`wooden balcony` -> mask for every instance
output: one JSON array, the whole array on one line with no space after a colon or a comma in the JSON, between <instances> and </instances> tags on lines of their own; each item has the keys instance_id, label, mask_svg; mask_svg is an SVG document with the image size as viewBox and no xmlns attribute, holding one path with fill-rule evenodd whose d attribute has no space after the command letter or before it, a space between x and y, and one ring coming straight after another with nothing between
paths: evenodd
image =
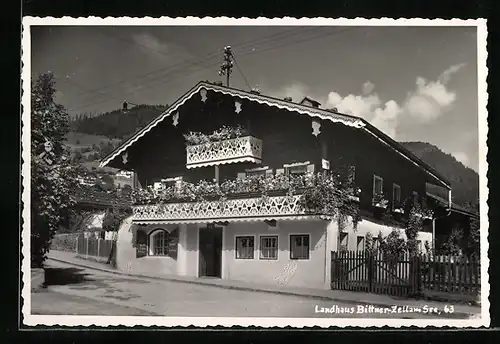
<instances>
[{"instance_id":1,"label":"wooden balcony","mask_svg":"<svg viewBox=\"0 0 500 344\"><path fill-rule=\"evenodd\" d=\"M234 221L244 221L250 219L260 219L262 220L289 217L293 217L298 218L307 216L300 205L300 199L301 195L288 196L284 195L264 197L249 197L241 196L239 199L235 194L235 198L228 199L223 201L219 200L195 202L185 202L158 204L136 205L132 206L133 212L133 222L153 222L157 221L175 223L192 223L229 220Z\"/></svg>"},{"instance_id":2,"label":"wooden balcony","mask_svg":"<svg viewBox=\"0 0 500 344\"><path fill-rule=\"evenodd\" d=\"M262 142L261 140L251 136L246 136L237 138L220 141L212 142L196 145L190 145L186 146L186 157L187 155L186 166L188 169L200 167L213 166L224 164L244 162L261 163L262 155Z\"/></svg>"}]
</instances>

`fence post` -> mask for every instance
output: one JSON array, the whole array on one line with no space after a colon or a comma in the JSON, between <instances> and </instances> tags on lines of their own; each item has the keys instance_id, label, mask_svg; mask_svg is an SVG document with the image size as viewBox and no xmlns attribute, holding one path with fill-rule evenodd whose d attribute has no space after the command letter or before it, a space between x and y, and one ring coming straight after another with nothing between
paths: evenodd
<instances>
[{"instance_id":1,"label":"fence post","mask_svg":"<svg viewBox=\"0 0 500 344\"><path fill-rule=\"evenodd\" d=\"M76 242L75 251L77 255L78 253L78 243L79 245L78 238L78 234L76 237Z\"/></svg>"},{"instance_id":2,"label":"fence post","mask_svg":"<svg viewBox=\"0 0 500 344\"><path fill-rule=\"evenodd\" d=\"M97 258L99 261L101 257L100 252L100 248L101 238L98 238L97 247Z\"/></svg>"},{"instance_id":3,"label":"fence post","mask_svg":"<svg viewBox=\"0 0 500 344\"><path fill-rule=\"evenodd\" d=\"M85 254L86 259L88 259L89 245L89 239L87 236L86 241L86 256Z\"/></svg>"}]
</instances>

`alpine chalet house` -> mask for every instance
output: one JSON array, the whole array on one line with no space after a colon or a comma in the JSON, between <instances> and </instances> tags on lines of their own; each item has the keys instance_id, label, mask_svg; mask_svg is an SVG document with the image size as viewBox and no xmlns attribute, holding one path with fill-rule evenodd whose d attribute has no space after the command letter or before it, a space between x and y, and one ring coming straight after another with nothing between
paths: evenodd
<instances>
[{"instance_id":1,"label":"alpine chalet house","mask_svg":"<svg viewBox=\"0 0 500 344\"><path fill-rule=\"evenodd\" d=\"M220 83L199 82L166 110L102 160L101 165L134 172L136 183L133 216L122 224L118 236L117 267L131 272L218 278L285 285L329 288L330 280L331 250L363 250L367 233L388 235L395 227L402 227L411 205L424 202L427 184L436 185L451 191L449 183L396 142L362 119L319 108L319 103L307 97L301 100L271 98L256 91L249 92L224 86ZM432 229L418 234L422 243L432 240Z\"/></svg>"}]
</instances>

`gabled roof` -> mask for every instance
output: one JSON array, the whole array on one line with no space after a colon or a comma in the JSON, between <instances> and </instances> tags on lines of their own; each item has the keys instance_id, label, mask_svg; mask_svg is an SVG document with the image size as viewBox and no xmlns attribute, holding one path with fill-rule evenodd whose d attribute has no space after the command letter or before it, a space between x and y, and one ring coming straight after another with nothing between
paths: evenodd
<instances>
[{"instance_id":1,"label":"gabled roof","mask_svg":"<svg viewBox=\"0 0 500 344\"><path fill-rule=\"evenodd\" d=\"M461 206L454 203L452 203L451 208L452 211L462 214L466 215L473 218L479 219L479 215L477 212L471 211ZM436 195L429 192L427 192L426 195L431 198L433 199L439 204L444 207L448 207L448 201L441 197Z\"/></svg>"},{"instance_id":2,"label":"gabled roof","mask_svg":"<svg viewBox=\"0 0 500 344\"><path fill-rule=\"evenodd\" d=\"M442 186L449 189L451 188L450 184L446 179L441 176L431 167L419 159L400 144L361 118L332 111L295 103L286 100L224 86L206 81L201 81L192 88L177 100L161 114L132 136L113 151L101 160L100 166L103 167L125 151L142 137L166 118L176 113L179 108L187 101L203 89L232 96L238 98L245 99L277 108L295 112L324 120L329 120L335 123L341 123L345 125L365 131L376 138L382 143L391 148L403 157L422 169Z\"/></svg>"}]
</instances>

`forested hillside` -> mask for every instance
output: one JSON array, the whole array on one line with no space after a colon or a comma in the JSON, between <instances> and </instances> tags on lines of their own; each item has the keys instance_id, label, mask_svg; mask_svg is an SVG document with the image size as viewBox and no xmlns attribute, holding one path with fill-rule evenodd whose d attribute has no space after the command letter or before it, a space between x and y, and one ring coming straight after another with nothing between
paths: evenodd
<instances>
[{"instance_id":1,"label":"forested hillside","mask_svg":"<svg viewBox=\"0 0 500 344\"><path fill-rule=\"evenodd\" d=\"M452 186L452 193L453 201L458 204L468 208L475 207L478 202L479 196L479 176L475 171L465 166L451 155L442 151L437 147L431 144L424 142L401 142L404 146L419 158L428 164L444 177L449 180Z\"/></svg>"},{"instance_id":2,"label":"forested hillside","mask_svg":"<svg viewBox=\"0 0 500 344\"><path fill-rule=\"evenodd\" d=\"M139 128L145 125L164 111L168 105L140 105L128 109L128 111L116 110L96 116L90 117L83 115L77 116L73 119L71 124L72 130L76 132L94 135L100 135L115 139L125 139L131 135Z\"/></svg>"}]
</instances>

